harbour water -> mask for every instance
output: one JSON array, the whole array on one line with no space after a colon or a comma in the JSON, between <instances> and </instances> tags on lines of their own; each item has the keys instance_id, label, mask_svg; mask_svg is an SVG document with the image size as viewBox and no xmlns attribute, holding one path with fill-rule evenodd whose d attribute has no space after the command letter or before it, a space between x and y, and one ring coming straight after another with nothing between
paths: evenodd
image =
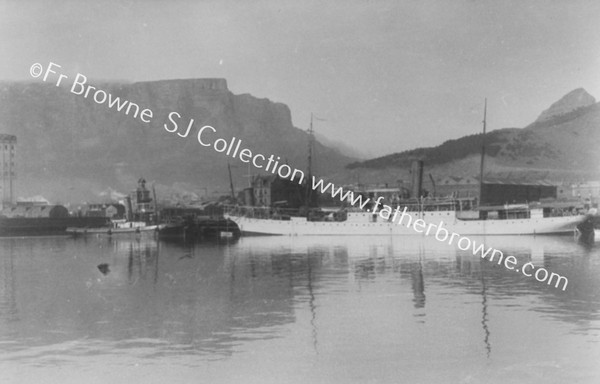
<instances>
[{"instance_id":1,"label":"harbour water","mask_svg":"<svg viewBox=\"0 0 600 384\"><path fill-rule=\"evenodd\" d=\"M512 383L599 383L600 373L600 248L578 244L570 237L490 237L485 243L517 257L522 265L526 260L569 279L565 292L428 237L251 237L225 242L178 243L131 236L122 238L0 238L0 382L5 383Z\"/></svg>"}]
</instances>

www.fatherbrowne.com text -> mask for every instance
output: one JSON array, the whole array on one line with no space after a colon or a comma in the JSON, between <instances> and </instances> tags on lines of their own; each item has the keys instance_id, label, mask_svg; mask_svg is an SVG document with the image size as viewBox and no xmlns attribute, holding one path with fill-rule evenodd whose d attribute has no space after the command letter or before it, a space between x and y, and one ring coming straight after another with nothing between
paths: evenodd
<instances>
[{"instance_id":1,"label":"www.fatherbrowne.com text","mask_svg":"<svg viewBox=\"0 0 600 384\"><path fill-rule=\"evenodd\" d=\"M505 257L504 253L497 249L490 247L486 249L485 245L455 232L448 231L441 220L439 224L427 223L421 219L413 219L406 206L401 211L399 206L394 209L387 205L379 203L384 198L380 197L373 203L373 214L377 214L382 218L398 225L403 225L414 230L415 232L426 235L433 235L439 242L446 242L450 245L455 245L463 251L471 251L474 256L480 255L482 259L502 265L507 269L520 273L528 277L533 277L540 282L544 282L557 288L562 287L562 291L566 290L568 279L555 273L550 273L544 267L536 268L533 263L528 262L519 267L517 257L510 255ZM312 184L313 189L325 193L329 192L332 197L337 197L343 202L365 209L370 204L370 199L360 194L355 194L351 191L344 192L343 188L337 187L331 183L325 185L324 181L313 177Z\"/></svg>"},{"instance_id":2,"label":"www.fatherbrowne.com text","mask_svg":"<svg viewBox=\"0 0 600 384\"><path fill-rule=\"evenodd\" d=\"M549 273L545 268L536 268L530 261L519 268L517 258L511 255L505 257L502 251L490 247L486 249L483 243L479 244L469 238L447 230L441 220L439 224L427 223L421 219L414 220L405 207L401 212L399 207L394 208L380 203L381 197L373 202L363 196L334 185L312 176L312 189L324 194L329 192L332 197L364 210L371 203L374 213L396 225L403 225L421 234L435 236L436 240L457 246L461 250L471 250L473 254L503 266L508 269L536 279L558 288L562 285L562 291L566 290L568 279L555 273ZM282 178L298 182L301 186L306 179L303 171L291 168L288 164L280 164L281 157L272 154L268 157L244 147L242 140L235 137L227 139L217 136L218 130L210 125L204 125L198 129L196 136L198 143L203 147L211 147L217 152L236 158L245 163L251 163L258 169L275 174ZM84 98L89 98L98 104L104 104L108 107L145 123L150 123L154 116L154 112L128 100L122 100L103 90L89 84L86 77L78 72L70 85L70 92ZM56 88L60 86L64 79L67 84L70 76L57 72L61 66L51 61L45 69L40 63L34 63L30 68L30 75L35 78L42 77L43 81L54 81ZM183 117L176 110L168 113L168 122L162 125L168 133L177 133L178 137L187 138L194 125L194 119L189 120L187 126L180 131L178 123Z\"/></svg>"}]
</instances>

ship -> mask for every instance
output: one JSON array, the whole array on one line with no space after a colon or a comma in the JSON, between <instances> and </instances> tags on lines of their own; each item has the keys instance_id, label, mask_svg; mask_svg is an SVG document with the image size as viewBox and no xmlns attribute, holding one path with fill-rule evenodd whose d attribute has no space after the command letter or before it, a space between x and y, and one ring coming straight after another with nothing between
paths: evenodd
<instances>
[{"instance_id":1,"label":"ship","mask_svg":"<svg viewBox=\"0 0 600 384\"><path fill-rule=\"evenodd\" d=\"M83 217L71 216L66 208L60 205L36 205L29 203L21 203L14 206L4 208L0 213L0 236L36 236L59 235L65 235L67 227L77 227L81 228L86 227L92 228L106 226L108 218L100 217Z\"/></svg>"},{"instance_id":2,"label":"ship","mask_svg":"<svg viewBox=\"0 0 600 384\"><path fill-rule=\"evenodd\" d=\"M484 110L479 187L479 197L462 201L458 199L430 199L421 197L422 169L422 161L418 161L419 165L414 173L418 179L416 192L412 202L405 204L400 202L392 207L384 214L377 204L366 209L350 208L326 215L320 214L312 215L284 215L275 207L265 209L256 207L233 207L227 211L224 217L236 223L242 235L288 235L292 236L317 235L349 235L436 235L444 231L461 235L483 236L488 235L528 235L573 234L577 226L589 218L576 203L534 203L484 205L478 204L484 200L484 170L487 99ZM309 131L308 174L311 174L312 117ZM503 195L499 198L510 200L507 196Z\"/></svg>"},{"instance_id":3,"label":"ship","mask_svg":"<svg viewBox=\"0 0 600 384\"><path fill-rule=\"evenodd\" d=\"M526 205L494 207L466 212L452 209L452 204L435 204L436 210L409 210L409 206L397 206L387 219L378 213L359 210L344 210L318 218L272 214L268 215L256 208L237 207L225 214L225 218L229 219L236 223L242 235L285 235L294 236L317 235L433 235L448 232L463 235L528 235L573 234L576 226L586 220L588 216L581 214L558 213L553 209ZM475 213L488 218L474 218Z\"/></svg>"}]
</instances>

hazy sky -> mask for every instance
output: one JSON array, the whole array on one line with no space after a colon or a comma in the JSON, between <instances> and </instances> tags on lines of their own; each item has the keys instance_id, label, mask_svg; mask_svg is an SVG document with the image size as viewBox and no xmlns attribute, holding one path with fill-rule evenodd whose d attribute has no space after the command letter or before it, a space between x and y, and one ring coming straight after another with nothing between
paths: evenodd
<instances>
[{"instance_id":1,"label":"hazy sky","mask_svg":"<svg viewBox=\"0 0 600 384\"><path fill-rule=\"evenodd\" d=\"M226 78L232 93L247 93L289 105L295 126L307 129L311 111L327 121L316 124L317 131L378 156L420 146L438 145L444 141L480 131L484 98L488 97L488 128L522 127L532 122L544 108L579 86L600 99L600 0L540 1L440 1L298 1L96 1L0 1L0 80L28 80L31 63L53 61L63 66L66 74L80 72L92 79L118 79L136 81L164 79L218 77Z\"/></svg>"}]
</instances>

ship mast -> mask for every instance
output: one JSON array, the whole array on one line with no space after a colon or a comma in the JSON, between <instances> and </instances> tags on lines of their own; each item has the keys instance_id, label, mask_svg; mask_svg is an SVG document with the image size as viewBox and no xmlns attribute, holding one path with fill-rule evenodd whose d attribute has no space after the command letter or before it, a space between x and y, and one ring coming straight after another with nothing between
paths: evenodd
<instances>
[{"instance_id":1,"label":"ship mast","mask_svg":"<svg viewBox=\"0 0 600 384\"><path fill-rule=\"evenodd\" d=\"M154 183L153 183L152 187L154 207L154 220L155 224L158 224L159 222L159 213L157 205L157 201L155 187Z\"/></svg>"},{"instance_id":2,"label":"ship mast","mask_svg":"<svg viewBox=\"0 0 600 384\"><path fill-rule=\"evenodd\" d=\"M230 185L230 190L233 201L235 201L235 194L233 182L232 177L231 167L229 161L228 164L228 169Z\"/></svg>"},{"instance_id":3,"label":"ship mast","mask_svg":"<svg viewBox=\"0 0 600 384\"><path fill-rule=\"evenodd\" d=\"M307 171L308 177L306 183L305 199L306 209L306 215L308 220L310 202L311 194L310 183L312 179L312 150L314 137L313 132L314 134L313 127L313 114L311 114L310 124L308 132L308 158Z\"/></svg>"},{"instance_id":4,"label":"ship mast","mask_svg":"<svg viewBox=\"0 0 600 384\"><path fill-rule=\"evenodd\" d=\"M484 164L485 156L485 146L486 124L487 101L487 100L485 97L484 105L483 126L483 132L482 139L480 169L479 192L479 200L478 204L480 207L482 203L483 189Z\"/></svg>"}]
</instances>

